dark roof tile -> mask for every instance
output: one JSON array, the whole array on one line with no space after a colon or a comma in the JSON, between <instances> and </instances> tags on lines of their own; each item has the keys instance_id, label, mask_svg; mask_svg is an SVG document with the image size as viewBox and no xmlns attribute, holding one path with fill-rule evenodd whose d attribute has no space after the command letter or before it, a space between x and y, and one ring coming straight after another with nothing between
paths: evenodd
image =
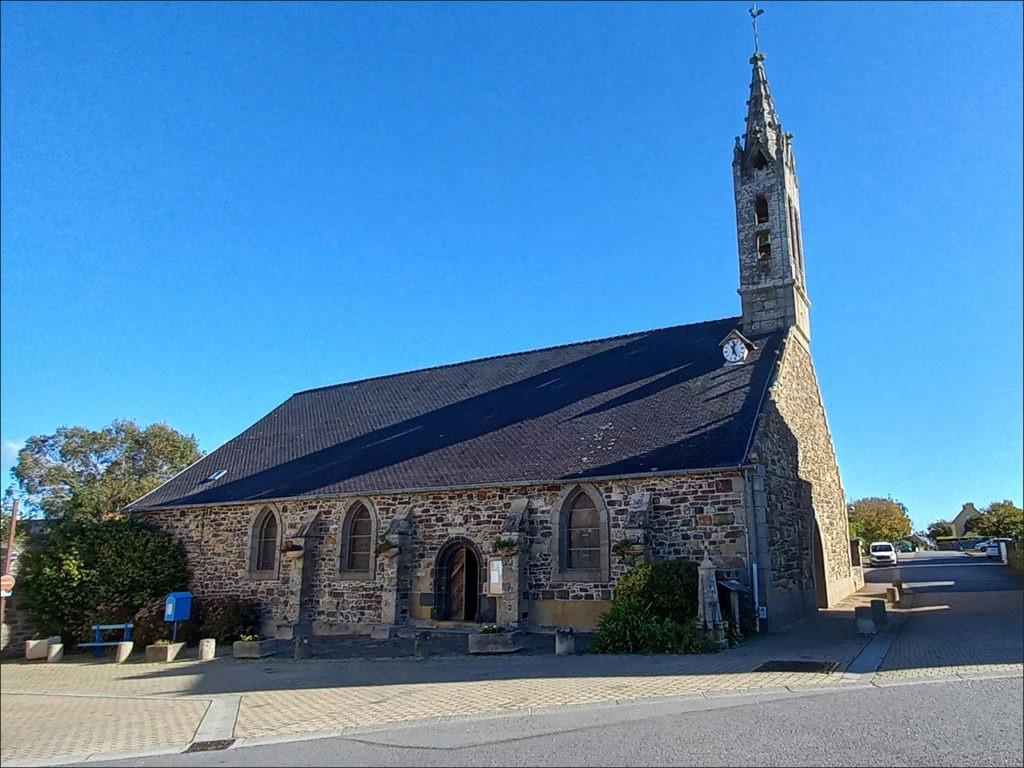
<instances>
[{"instance_id":1,"label":"dark roof tile","mask_svg":"<svg viewBox=\"0 0 1024 768\"><path fill-rule=\"evenodd\" d=\"M476 485L545 482L742 464L763 392L784 334L780 332L753 339L758 347L742 366L724 367L719 343L739 320L728 318L385 376L299 392L248 429L131 506L132 510L296 497ZM217 469L228 470L221 479L205 481Z\"/></svg>"}]
</instances>

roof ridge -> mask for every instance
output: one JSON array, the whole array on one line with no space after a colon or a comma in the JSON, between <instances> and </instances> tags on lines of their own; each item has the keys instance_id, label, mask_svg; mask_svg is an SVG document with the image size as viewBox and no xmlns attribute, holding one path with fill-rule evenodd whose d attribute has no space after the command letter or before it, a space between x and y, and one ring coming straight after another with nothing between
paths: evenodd
<instances>
[{"instance_id":1,"label":"roof ridge","mask_svg":"<svg viewBox=\"0 0 1024 768\"><path fill-rule=\"evenodd\" d=\"M599 338L566 343L508 353L487 356L403 371L375 376L300 390L293 392L292 397L299 395L406 375L450 368L468 364L514 357L540 352L544 352L587 344L617 340L671 329L696 326L732 320L740 320L739 316L728 316L704 321L659 327Z\"/></svg>"}]
</instances>

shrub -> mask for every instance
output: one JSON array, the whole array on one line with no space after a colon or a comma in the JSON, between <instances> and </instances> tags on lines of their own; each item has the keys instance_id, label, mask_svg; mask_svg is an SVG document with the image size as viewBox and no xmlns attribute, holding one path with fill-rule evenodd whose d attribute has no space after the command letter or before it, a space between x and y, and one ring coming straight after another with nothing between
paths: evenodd
<instances>
[{"instance_id":1,"label":"shrub","mask_svg":"<svg viewBox=\"0 0 1024 768\"><path fill-rule=\"evenodd\" d=\"M591 651L597 653L693 653L701 651L694 622L681 623L671 618L657 615L650 604L631 598L615 600L609 610L601 617Z\"/></svg>"},{"instance_id":2,"label":"shrub","mask_svg":"<svg viewBox=\"0 0 1024 768\"><path fill-rule=\"evenodd\" d=\"M650 606L652 614L659 617L670 618L679 623L693 622L697 619L699 578L697 562L683 560L670 560L645 563L632 568L621 577L614 588L613 601L633 600Z\"/></svg>"},{"instance_id":3,"label":"shrub","mask_svg":"<svg viewBox=\"0 0 1024 768\"><path fill-rule=\"evenodd\" d=\"M246 636L259 633L260 615L258 607L253 601L240 599L233 595L201 599L193 603L196 627L191 633L194 638L213 638L220 644L227 644Z\"/></svg>"},{"instance_id":4,"label":"shrub","mask_svg":"<svg viewBox=\"0 0 1024 768\"><path fill-rule=\"evenodd\" d=\"M146 602L183 587L186 580L186 559L182 549L169 538L136 519L111 520L102 522L70 519L53 524L44 536L36 539L24 554L21 573L26 607L44 634L59 634L68 645L91 636L89 625L96 623L114 623L131 620Z\"/></svg>"}]
</instances>

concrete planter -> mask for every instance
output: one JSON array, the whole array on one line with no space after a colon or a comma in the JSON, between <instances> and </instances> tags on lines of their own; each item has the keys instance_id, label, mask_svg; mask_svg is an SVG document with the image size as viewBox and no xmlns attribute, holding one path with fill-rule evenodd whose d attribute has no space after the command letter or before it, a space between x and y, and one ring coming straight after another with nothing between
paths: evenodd
<instances>
[{"instance_id":1,"label":"concrete planter","mask_svg":"<svg viewBox=\"0 0 1024 768\"><path fill-rule=\"evenodd\" d=\"M253 641L235 641L232 646L234 658L259 658L271 655L275 652L276 641L273 638Z\"/></svg>"},{"instance_id":2,"label":"concrete planter","mask_svg":"<svg viewBox=\"0 0 1024 768\"><path fill-rule=\"evenodd\" d=\"M468 636L468 650L472 654L513 653L523 649L523 632L517 630L512 632L482 633L473 633Z\"/></svg>"},{"instance_id":3,"label":"concrete planter","mask_svg":"<svg viewBox=\"0 0 1024 768\"><path fill-rule=\"evenodd\" d=\"M24 658L30 660L42 660L47 658L48 654L48 647L50 643L50 639L25 640L25 645Z\"/></svg>"},{"instance_id":4,"label":"concrete planter","mask_svg":"<svg viewBox=\"0 0 1024 768\"><path fill-rule=\"evenodd\" d=\"M145 658L146 662L167 662L174 661L186 643L159 644L151 644L146 646L145 653Z\"/></svg>"},{"instance_id":5,"label":"concrete planter","mask_svg":"<svg viewBox=\"0 0 1024 768\"><path fill-rule=\"evenodd\" d=\"M134 641L123 641L116 644L115 649L115 663L123 663L127 661L131 654L134 646Z\"/></svg>"}]
</instances>

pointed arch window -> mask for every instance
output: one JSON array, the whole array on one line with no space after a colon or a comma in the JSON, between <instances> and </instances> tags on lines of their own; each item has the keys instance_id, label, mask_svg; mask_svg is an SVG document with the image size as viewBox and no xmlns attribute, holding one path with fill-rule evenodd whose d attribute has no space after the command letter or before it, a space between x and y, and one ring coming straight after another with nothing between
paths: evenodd
<instances>
[{"instance_id":1,"label":"pointed arch window","mask_svg":"<svg viewBox=\"0 0 1024 768\"><path fill-rule=\"evenodd\" d=\"M374 545L376 530L376 518L369 504L363 501L357 501L349 507L342 521L340 532L339 575L343 578L364 580L373 578L375 567Z\"/></svg>"},{"instance_id":2,"label":"pointed arch window","mask_svg":"<svg viewBox=\"0 0 1024 768\"><path fill-rule=\"evenodd\" d=\"M276 512L271 507L265 506L259 513L254 521L251 534L251 570L254 575L266 577L275 575L278 567L278 555L280 548L280 525Z\"/></svg>"},{"instance_id":3,"label":"pointed arch window","mask_svg":"<svg viewBox=\"0 0 1024 768\"><path fill-rule=\"evenodd\" d=\"M609 522L607 513L600 495L596 490L585 486L577 486L564 495L562 500L553 510L555 516L554 525L558 557L558 579L566 581L608 582L609 578Z\"/></svg>"},{"instance_id":4,"label":"pointed arch window","mask_svg":"<svg viewBox=\"0 0 1024 768\"><path fill-rule=\"evenodd\" d=\"M755 222L758 224L768 223L769 219L769 210L767 197L764 195L758 195L755 199Z\"/></svg>"},{"instance_id":5,"label":"pointed arch window","mask_svg":"<svg viewBox=\"0 0 1024 768\"><path fill-rule=\"evenodd\" d=\"M593 569L599 566L599 519L596 506L586 493L579 491L572 503L567 524L567 557L566 566L570 569Z\"/></svg>"}]
</instances>

